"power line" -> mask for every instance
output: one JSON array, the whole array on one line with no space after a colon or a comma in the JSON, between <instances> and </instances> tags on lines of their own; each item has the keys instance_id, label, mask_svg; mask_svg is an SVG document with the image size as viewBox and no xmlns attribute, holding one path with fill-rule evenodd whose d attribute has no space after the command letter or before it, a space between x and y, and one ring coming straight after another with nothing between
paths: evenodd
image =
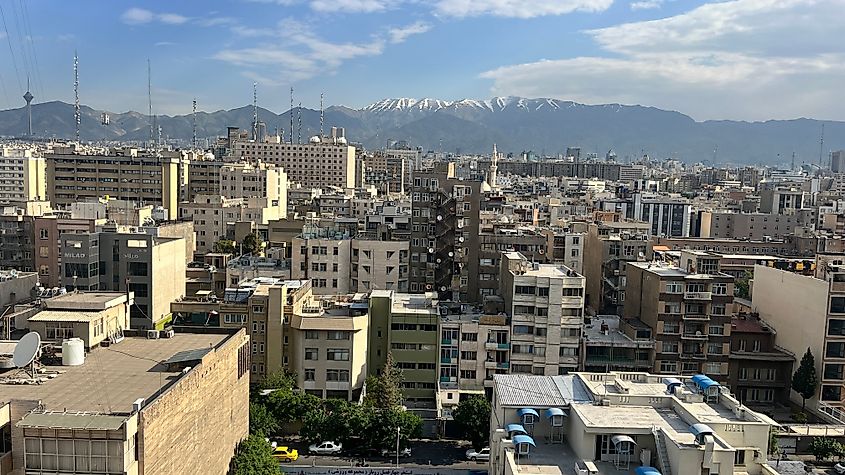
<instances>
[{"instance_id":1,"label":"power line","mask_svg":"<svg viewBox=\"0 0 845 475\"><path fill-rule=\"evenodd\" d=\"M5 17L5 15L1 2L0 5L0 17L2 20L6 36L7 41L11 55L13 64L16 74L16 78L20 89L22 89L22 84L18 67L11 41L11 36L10 36Z\"/></svg>"},{"instance_id":2,"label":"power line","mask_svg":"<svg viewBox=\"0 0 845 475\"><path fill-rule=\"evenodd\" d=\"M44 90L40 68L34 43L34 39L32 33L31 23L29 19L29 14L27 4L23 0L19 0L22 9L25 26L30 45L30 47L35 66L35 75L37 78L38 86L41 94L44 95Z\"/></svg>"},{"instance_id":3,"label":"power line","mask_svg":"<svg viewBox=\"0 0 845 475\"><path fill-rule=\"evenodd\" d=\"M19 20L19 14L14 2L11 2L11 6L15 27L15 31L21 52L21 57L27 78L31 76L32 67L31 67L29 55L26 49L26 44L23 38L24 35L22 34Z\"/></svg>"}]
</instances>

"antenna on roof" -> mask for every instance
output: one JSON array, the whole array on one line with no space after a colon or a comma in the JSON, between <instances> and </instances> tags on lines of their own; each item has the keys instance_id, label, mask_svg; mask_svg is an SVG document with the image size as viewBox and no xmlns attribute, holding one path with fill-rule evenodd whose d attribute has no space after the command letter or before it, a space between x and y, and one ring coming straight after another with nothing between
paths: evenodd
<instances>
[{"instance_id":1,"label":"antenna on roof","mask_svg":"<svg viewBox=\"0 0 845 475\"><path fill-rule=\"evenodd\" d=\"M289 114L290 126L289 143L293 144L293 116L294 100L293 96L294 92L294 88L292 86L290 89L290 105Z\"/></svg>"},{"instance_id":2,"label":"antenna on roof","mask_svg":"<svg viewBox=\"0 0 845 475\"><path fill-rule=\"evenodd\" d=\"M297 109L297 118L298 126L297 124L298 134L298 144L302 144L302 128L301 107L301 102L300 102Z\"/></svg>"},{"instance_id":3,"label":"antenna on roof","mask_svg":"<svg viewBox=\"0 0 845 475\"><path fill-rule=\"evenodd\" d=\"M822 123L821 126L820 142L819 161L819 168L822 168L823 151L824 141L824 123Z\"/></svg>"},{"instance_id":4,"label":"antenna on roof","mask_svg":"<svg viewBox=\"0 0 845 475\"><path fill-rule=\"evenodd\" d=\"M78 89L79 85L78 64L78 56L76 50L74 53L74 93L75 97L74 112L76 131L76 140L78 144L80 140L80 135L81 113L80 108L79 93Z\"/></svg>"},{"instance_id":5,"label":"antenna on roof","mask_svg":"<svg viewBox=\"0 0 845 475\"><path fill-rule=\"evenodd\" d=\"M192 107L193 135L192 140L193 140L192 144L194 149L198 148L197 147L197 101L195 97L192 102Z\"/></svg>"},{"instance_id":6,"label":"antenna on roof","mask_svg":"<svg viewBox=\"0 0 845 475\"><path fill-rule=\"evenodd\" d=\"M257 95L257 82L254 82L253 85L253 139L257 144L258 138L258 118Z\"/></svg>"},{"instance_id":7,"label":"antenna on roof","mask_svg":"<svg viewBox=\"0 0 845 475\"><path fill-rule=\"evenodd\" d=\"M151 145L155 143L154 137L154 133L155 127L152 109L151 80L151 66L149 58L147 59L148 73L148 110L149 132L149 141Z\"/></svg>"},{"instance_id":8,"label":"antenna on roof","mask_svg":"<svg viewBox=\"0 0 845 475\"><path fill-rule=\"evenodd\" d=\"M323 100L324 96L322 92L320 95L320 135L321 139L322 139L324 131L324 115Z\"/></svg>"}]
</instances>

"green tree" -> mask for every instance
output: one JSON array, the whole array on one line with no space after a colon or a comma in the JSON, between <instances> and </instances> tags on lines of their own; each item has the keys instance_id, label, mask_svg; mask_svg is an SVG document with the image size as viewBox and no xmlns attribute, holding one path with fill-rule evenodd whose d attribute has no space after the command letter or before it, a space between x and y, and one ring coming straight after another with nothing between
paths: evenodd
<instances>
[{"instance_id":1,"label":"green tree","mask_svg":"<svg viewBox=\"0 0 845 475\"><path fill-rule=\"evenodd\" d=\"M260 251L262 243L261 237L255 232L253 232L245 236L242 242L242 252L245 254L254 254Z\"/></svg>"},{"instance_id":2,"label":"green tree","mask_svg":"<svg viewBox=\"0 0 845 475\"><path fill-rule=\"evenodd\" d=\"M745 271L743 276L735 280L735 297L742 298L750 298L750 282L754 275L749 271Z\"/></svg>"},{"instance_id":3,"label":"green tree","mask_svg":"<svg viewBox=\"0 0 845 475\"><path fill-rule=\"evenodd\" d=\"M251 401L249 407L249 430L250 434L254 434L263 437L268 437L275 434L279 427L275 418L265 405L257 401Z\"/></svg>"},{"instance_id":4,"label":"green tree","mask_svg":"<svg viewBox=\"0 0 845 475\"><path fill-rule=\"evenodd\" d=\"M261 382L256 385L256 389L262 390L273 389L285 390L292 391L296 384L296 373L288 370L280 370L267 375Z\"/></svg>"},{"instance_id":5,"label":"green tree","mask_svg":"<svg viewBox=\"0 0 845 475\"><path fill-rule=\"evenodd\" d=\"M452 414L455 421L461 430L463 437L471 442L474 449L479 450L487 445L489 438L491 406L485 397L476 395L461 401L453 411Z\"/></svg>"},{"instance_id":6,"label":"green tree","mask_svg":"<svg viewBox=\"0 0 845 475\"><path fill-rule=\"evenodd\" d=\"M422 429L422 419L417 415L398 407L387 409L381 409L370 407L365 410L372 411L366 430L362 435L365 446L376 449L395 449L397 437L397 427L399 430L399 439L400 447L407 447L409 439L420 437Z\"/></svg>"},{"instance_id":7,"label":"green tree","mask_svg":"<svg viewBox=\"0 0 845 475\"><path fill-rule=\"evenodd\" d=\"M402 401L402 391L401 386L404 379L401 369L397 367L390 352L388 352L384 368L378 376L371 376L367 378L365 404L374 407L382 409L388 409L400 406Z\"/></svg>"},{"instance_id":8,"label":"green tree","mask_svg":"<svg viewBox=\"0 0 845 475\"><path fill-rule=\"evenodd\" d=\"M218 240L214 245L214 251L218 253L233 254L235 253L236 249L233 241L229 240Z\"/></svg>"},{"instance_id":9,"label":"green tree","mask_svg":"<svg viewBox=\"0 0 845 475\"><path fill-rule=\"evenodd\" d=\"M232 461L233 475L278 475L280 472L278 462L273 458L271 445L265 441L263 437L256 435L250 435L239 444Z\"/></svg>"},{"instance_id":10,"label":"green tree","mask_svg":"<svg viewBox=\"0 0 845 475\"><path fill-rule=\"evenodd\" d=\"M816 437L809 443L809 451L816 459L818 461L827 459L835 455L839 455L843 452L843 448L841 444L832 438L826 437Z\"/></svg>"},{"instance_id":11,"label":"green tree","mask_svg":"<svg viewBox=\"0 0 845 475\"><path fill-rule=\"evenodd\" d=\"M768 445L768 453L771 455L776 456L780 453L779 440L778 432L774 428L770 428L769 438Z\"/></svg>"},{"instance_id":12,"label":"green tree","mask_svg":"<svg viewBox=\"0 0 845 475\"><path fill-rule=\"evenodd\" d=\"M814 358L809 347L801 360L799 367L793 374L791 388L802 396L802 413L805 409L806 399L813 397L816 391L818 383L815 367Z\"/></svg>"}]
</instances>

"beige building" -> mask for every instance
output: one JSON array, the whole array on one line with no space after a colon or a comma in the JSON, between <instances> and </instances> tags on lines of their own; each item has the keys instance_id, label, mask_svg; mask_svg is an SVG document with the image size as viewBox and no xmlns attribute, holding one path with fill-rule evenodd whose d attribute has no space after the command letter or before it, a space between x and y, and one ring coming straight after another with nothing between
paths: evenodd
<instances>
[{"instance_id":1,"label":"beige building","mask_svg":"<svg viewBox=\"0 0 845 475\"><path fill-rule=\"evenodd\" d=\"M711 238L722 239L726 238L747 239L753 241L763 241L769 239L782 239L786 236L793 234L796 227L813 224L813 213L808 209L788 214L764 213L744 213L705 211L700 215L701 227L700 236L704 238Z\"/></svg>"},{"instance_id":2,"label":"beige building","mask_svg":"<svg viewBox=\"0 0 845 475\"><path fill-rule=\"evenodd\" d=\"M5 203L47 199L46 160L42 157L37 155L36 151L30 148L10 147L3 147L0 151L0 202Z\"/></svg>"},{"instance_id":3,"label":"beige building","mask_svg":"<svg viewBox=\"0 0 845 475\"><path fill-rule=\"evenodd\" d=\"M268 202L268 207L279 207L279 218L285 218L287 214L287 175L281 167L266 164L259 161L254 165L247 162L235 163L226 163L220 169L220 179L219 194L228 198L266 198Z\"/></svg>"},{"instance_id":4,"label":"beige building","mask_svg":"<svg viewBox=\"0 0 845 475\"><path fill-rule=\"evenodd\" d=\"M0 427L7 445L0 459L0 472L15 475L57 473L110 473L132 475L226 474L237 445L248 434L248 337L241 331L233 334L177 334L170 338L154 339L131 337L107 347L94 347L81 366L44 366L41 374L50 376L35 384L0 384ZM174 450L174 440L182 446L202 449ZM28 378L19 369L13 377Z\"/></svg>"},{"instance_id":5,"label":"beige building","mask_svg":"<svg viewBox=\"0 0 845 475\"><path fill-rule=\"evenodd\" d=\"M265 142L245 141L238 141L233 144L233 154L236 158L253 162L260 161L280 167L287 173L288 180L307 188L335 187L344 189L356 187L355 172L356 157L355 147L348 145L344 137L314 137L306 144L285 143L280 141L278 137L269 137Z\"/></svg>"},{"instance_id":6,"label":"beige building","mask_svg":"<svg viewBox=\"0 0 845 475\"><path fill-rule=\"evenodd\" d=\"M83 341L85 348L90 351L104 341L116 341L124 336L124 330L130 329L129 309L133 302L133 294L121 292L74 292L43 300L44 309L26 320L29 330L39 333L42 341L54 342L60 345L64 339L79 338Z\"/></svg>"},{"instance_id":7,"label":"beige building","mask_svg":"<svg viewBox=\"0 0 845 475\"><path fill-rule=\"evenodd\" d=\"M234 225L239 222L248 222L267 225L270 221L282 218L283 208L277 205L272 205L270 199L253 197L245 198L229 198L219 195L197 195L192 203L181 203L179 213L182 219L192 220L196 234L196 252L202 254L213 252L215 243L223 239L234 239Z\"/></svg>"},{"instance_id":8,"label":"beige building","mask_svg":"<svg viewBox=\"0 0 845 475\"><path fill-rule=\"evenodd\" d=\"M584 320L584 296L585 280L583 276L563 266L552 264L539 264L531 261L518 252L503 253L500 275L500 286L505 311L511 318L511 351L510 372L546 375L564 374L577 370L579 363L578 353Z\"/></svg>"},{"instance_id":9,"label":"beige building","mask_svg":"<svg viewBox=\"0 0 845 475\"><path fill-rule=\"evenodd\" d=\"M128 147L103 150L78 150L76 143L65 146L54 146L52 152L45 154L47 173L47 183L48 197L56 206L65 207L77 201L94 201L107 196L129 201L136 201L143 205L161 206L167 210L168 219L176 219L178 215L178 205L182 188L182 178L186 173L189 160L183 159L179 153L171 153L166 156L155 155L151 152Z\"/></svg>"},{"instance_id":10,"label":"beige building","mask_svg":"<svg viewBox=\"0 0 845 475\"><path fill-rule=\"evenodd\" d=\"M297 374L297 386L321 398L338 398L348 400L356 400L360 397L367 374L368 305L364 293L351 296L331 297L314 300L295 311L291 320L289 336L291 367Z\"/></svg>"},{"instance_id":11,"label":"beige building","mask_svg":"<svg viewBox=\"0 0 845 475\"><path fill-rule=\"evenodd\" d=\"M766 416L748 409L722 387L680 376L669 378L638 372L612 372L608 373L579 373L557 376L499 375L494 377L491 421L489 473L509 475L528 475L576 473L583 474L629 474L643 466L656 468L641 473L733 475L772 475L779 472L767 460L770 430L779 425Z\"/></svg>"}]
</instances>

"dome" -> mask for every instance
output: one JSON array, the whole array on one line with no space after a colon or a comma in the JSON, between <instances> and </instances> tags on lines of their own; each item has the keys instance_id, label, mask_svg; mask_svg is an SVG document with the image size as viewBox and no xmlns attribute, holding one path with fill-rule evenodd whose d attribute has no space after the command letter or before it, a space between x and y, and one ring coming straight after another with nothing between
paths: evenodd
<instances>
[{"instance_id":1,"label":"dome","mask_svg":"<svg viewBox=\"0 0 845 475\"><path fill-rule=\"evenodd\" d=\"M313 144L320 143L321 141L320 137L315 135L316 136L312 136L309 140L309 142Z\"/></svg>"},{"instance_id":2,"label":"dome","mask_svg":"<svg viewBox=\"0 0 845 475\"><path fill-rule=\"evenodd\" d=\"M204 154L204 159L207 160L214 160L215 158L214 154L210 152Z\"/></svg>"},{"instance_id":3,"label":"dome","mask_svg":"<svg viewBox=\"0 0 845 475\"><path fill-rule=\"evenodd\" d=\"M347 143L347 139L344 137L340 137L337 139L337 143L339 144L346 145Z\"/></svg>"}]
</instances>

